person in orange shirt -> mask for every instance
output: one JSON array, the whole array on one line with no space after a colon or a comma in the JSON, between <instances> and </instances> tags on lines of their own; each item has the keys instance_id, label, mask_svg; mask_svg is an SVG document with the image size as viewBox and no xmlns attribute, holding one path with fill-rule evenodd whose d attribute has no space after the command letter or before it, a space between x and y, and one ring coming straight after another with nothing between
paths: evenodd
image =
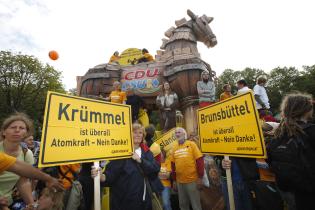
<instances>
[{"instance_id":1,"label":"person in orange shirt","mask_svg":"<svg viewBox=\"0 0 315 210\"><path fill-rule=\"evenodd\" d=\"M70 165L65 165L59 166L59 177L62 181L63 186L66 190L70 188L72 185L72 183L75 179L80 170L80 164L68 164Z\"/></svg>"},{"instance_id":2,"label":"person in orange shirt","mask_svg":"<svg viewBox=\"0 0 315 210\"><path fill-rule=\"evenodd\" d=\"M110 93L109 97L105 98L105 100L107 100L113 103L127 104L126 103L127 97L125 92L121 91L120 87L120 83L119 81L115 81L113 84L113 86L114 90Z\"/></svg>"},{"instance_id":3,"label":"person in orange shirt","mask_svg":"<svg viewBox=\"0 0 315 210\"><path fill-rule=\"evenodd\" d=\"M200 196L200 192L197 188L197 184L199 185L204 174L204 163L203 156L195 142L191 141L187 141L187 134L184 128L178 127L175 130L175 135L178 141L174 144L172 153L170 157L171 161L173 178L177 182L174 182L174 188L178 189L179 205L181 210L189 210L191 205L194 210L201 210Z\"/></svg>"},{"instance_id":4,"label":"person in orange shirt","mask_svg":"<svg viewBox=\"0 0 315 210\"><path fill-rule=\"evenodd\" d=\"M233 96L231 93L231 86L229 84L225 84L223 87L223 91L224 91L220 96L220 101L222 101L229 98Z\"/></svg>"},{"instance_id":5,"label":"person in orange shirt","mask_svg":"<svg viewBox=\"0 0 315 210\"><path fill-rule=\"evenodd\" d=\"M78 181L76 181L78 175L80 170L81 166L80 164L70 164L68 165L64 165L58 166L59 175L58 173L59 178L62 182L63 186L65 189L65 209L68 210L73 209L77 209L80 205L80 195L82 190L73 190L73 184L75 189L82 188Z\"/></svg>"},{"instance_id":6,"label":"person in orange shirt","mask_svg":"<svg viewBox=\"0 0 315 210\"><path fill-rule=\"evenodd\" d=\"M118 63L119 58L120 59L119 53L120 52L116 51L114 53L110 58L109 63Z\"/></svg>"},{"instance_id":7,"label":"person in orange shirt","mask_svg":"<svg viewBox=\"0 0 315 210\"><path fill-rule=\"evenodd\" d=\"M171 162L169 156L167 156L165 151L163 148L161 151L161 166L159 174L159 177L164 187L163 192L162 190L162 195L163 209L166 210L172 210L171 205L170 199L171 187L170 175L171 173Z\"/></svg>"},{"instance_id":8,"label":"person in orange shirt","mask_svg":"<svg viewBox=\"0 0 315 210\"><path fill-rule=\"evenodd\" d=\"M151 55L147 49L143 48L142 51L143 56L142 57L138 59L138 63L140 63L154 61L154 59L152 55Z\"/></svg>"}]
</instances>

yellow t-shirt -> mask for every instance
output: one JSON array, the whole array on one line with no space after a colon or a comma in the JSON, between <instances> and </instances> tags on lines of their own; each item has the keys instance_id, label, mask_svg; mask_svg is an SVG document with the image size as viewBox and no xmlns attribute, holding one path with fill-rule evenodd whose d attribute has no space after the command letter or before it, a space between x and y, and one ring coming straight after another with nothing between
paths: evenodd
<instances>
[{"instance_id":1,"label":"yellow t-shirt","mask_svg":"<svg viewBox=\"0 0 315 210\"><path fill-rule=\"evenodd\" d=\"M126 93L121 91L112 91L109 97L110 97L110 101L113 103L118 103L123 104L123 102L127 100Z\"/></svg>"},{"instance_id":2,"label":"yellow t-shirt","mask_svg":"<svg viewBox=\"0 0 315 210\"><path fill-rule=\"evenodd\" d=\"M169 172L170 174L171 170L171 163L170 158L166 158L165 162L163 164L163 162L161 163L160 172ZM170 179L161 179L161 181L164 187L171 187L171 184Z\"/></svg>"},{"instance_id":3,"label":"yellow t-shirt","mask_svg":"<svg viewBox=\"0 0 315 210\"><path fill-rule=\"evenodd\" d=\"M155 142L154 141L150 147L150 150L153 154L154 158L155 157L161 153L160 145Z\"/></svg>"},{"instance_id":4,"label":"yellow t-shirt","mask_svg":"<svg viewBox=\"0 0 315 210\"><path fill-rule=\"evenodd\" d=\"M146 53L142 56L148 60L146 61L154 61L154 59L152 55L148 53Z\"/></svg>"},{"instance_id":5,"label":"yellow t-shirt","mask_svg":"<svg viewBox=\"0 0 315 210\"><path fill-rule=\"evenodd\" d=\"M1 173L6 170L16 162L16 158L12 157L13 156L5 155L7 154L1 152L0 155L0 173Z\"/></svg>"},{"instance_id":6,"label":"yellow t-shirt","mask_svg":"<svg viewBox=\"0 0 315 210\"><path fill-rule=\"evenodd\" d=\"M120 57L118 56L112 55L110 58L109 63L111 63L119 60Z\"/></svg>"},{"instance_id":7,"label":"yellow t-shirt","mask_svg":"<svg viewBox=\"0 0 315 210\"><path fill-rule=\"evenodd\" d=\"M198 175L196 165L196 160L203 156L196 144L192 141L186 140L181 146L178 142L174 143L173 147L173 151L170 157L171 158L171 162L175 162L176 172L176 178L178 183L190 183L195 181L198 179Z\"/></svg>"},{"instance_id":8,"label":"yellow t-shirt","mask_svg":"<svg viewBox=\"0 0 315 210\"><path fill-rule=\"evenodd\" d=\"M8 200L9 205L11 205L13 201L12 199L12 195L13 189L16 184L20 178L20 176L14 173L6 171L5 171L1 173L0 174L0 197L2 196L7 198ZM32 165L34 164L34 159L32 151L28 149L26 153L24 153L22 148L20 146L20 151L18 156L15 158L17 159L24 162L29 164ZM4 153L4 151L3 142L0 142L0 153Z\"/></svg>"},{"instance_id":9,"label":"yellow t-shirt","mask_svg":"<svg viewBox=\"0 0 315 210\"><path fill-rule=\"evenodd\" d=\"M227 99L233 96L230 92L230 94L228 94L225 92L223 92L220 96L220 101L226 100Z\"/></svg>"}]
</instances>

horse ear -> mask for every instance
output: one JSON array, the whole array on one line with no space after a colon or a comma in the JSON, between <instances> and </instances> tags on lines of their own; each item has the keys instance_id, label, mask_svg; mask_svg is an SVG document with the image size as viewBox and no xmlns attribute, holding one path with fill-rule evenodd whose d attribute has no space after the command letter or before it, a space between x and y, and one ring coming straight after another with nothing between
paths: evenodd
<instances>
[{"instance_id":1,"label":"horse ear","mask_svg":"<svg viewBox=\"0 0 315 210\"><path fill-rule=\"evenodd\" d=\"M193 20L195 20L197 16L189 9L187 11L188 16Z\"/></svg>"},{"instance_id":2,"label":"horse ear","mask_svg":"<svg viewBox=\"0 0 315 210\"><path fill-rule=\"evenodd\" d=\"M214 18L212 17L208 17L210 16L203 15L203 18L208 24L212 22Z\"/></svg>"},{"instance_id":3,"label":"horse ear","mask_svg":"<svg viewBox=\"0 0 315 210\"><path fill-rule=\"evenodd\" d=\"M208 23L212 22L214 18L212 17L208 17Z\"/></svg>"}]
</instances>

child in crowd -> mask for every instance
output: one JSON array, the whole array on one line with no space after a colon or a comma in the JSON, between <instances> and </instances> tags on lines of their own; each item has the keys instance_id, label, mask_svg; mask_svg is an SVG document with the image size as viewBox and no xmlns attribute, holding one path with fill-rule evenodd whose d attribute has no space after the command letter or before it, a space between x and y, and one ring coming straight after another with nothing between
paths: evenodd
<instances>
[{"instance_id":1,"label":"child in crowd","mask_svg":"<svg viewBox=\"0 0 315 210\"><path fill-rule=\"evenodd\" d=\"M161 151L161 166L159 174L159 177L164 187L164 190L162 191L162 195L163 209L166 210L172 210L170 201L171 191L171 183L170 179L171 167L171 163L169 158L167 155L165 150L163 148Z\"/></svg>"},{"instance_id":2,"label":"child in crowd","mask_svg":"<svg viewBox=\"0 0 315 210\"><path fill-rule=\"evenodd\" d=\"M26 210L62 210L63 206L63 198L64 194L62 192L58 192L50 188L44 188L40 197L37 203L32 204L27 206L25 209Z\"/></svg>"}]
</instances>

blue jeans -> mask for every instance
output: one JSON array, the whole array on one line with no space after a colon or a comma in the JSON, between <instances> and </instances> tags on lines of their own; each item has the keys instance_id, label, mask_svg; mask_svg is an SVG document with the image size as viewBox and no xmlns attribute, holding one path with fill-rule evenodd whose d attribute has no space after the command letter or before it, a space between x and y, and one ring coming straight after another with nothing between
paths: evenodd
<instances>
[{"instance_id":1,"label":"blue jeans","mask_svg":"<svg viewBox=\"0 0 315 210\"><path fill-rule=\"evenodd\" d=\"M235 210L253 210L252 203L249 190L246 184L242 181L237 181L239 182L233 182L233 190L234 196ZM227 210L230 210L228 193L227 184L227 183L226 179L222 178L222 189Z\"/></svg>"},{"instance_id":2,"label":"blue jeans","mask_svg":"<svg viewBox=\"0 0 315 210\"><path fill-rule=\"evenodd\" d=\"M164 187L164 190L162 192L163 210L172 210L171 206L170 197L170 192L171 188L169 187Z\"/></svg>"}]
</instances>

